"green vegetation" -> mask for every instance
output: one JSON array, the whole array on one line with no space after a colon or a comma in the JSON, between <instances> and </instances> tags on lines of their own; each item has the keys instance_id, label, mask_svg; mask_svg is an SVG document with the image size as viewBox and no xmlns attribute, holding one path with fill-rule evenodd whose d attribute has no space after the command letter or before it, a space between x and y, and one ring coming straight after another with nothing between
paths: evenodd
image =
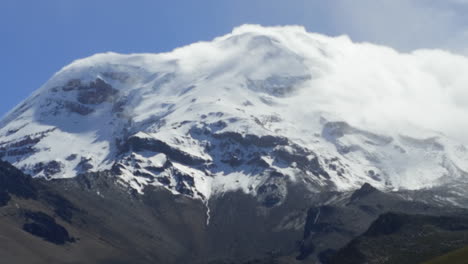
<instances>
[{"instance_id":1,"label":"green vegetation","mask_svg":"<svg viewBox=\"0 0 468 264\"><path fill-rule=\"evenodd\" d=\"M410 215L394 213L387 213L381 215L370 227L364 234L356 238L345 247L340 250L333 256L329 262L333 264L353 264L370 263L403 264L413 264L417 263L432 264L432 262L424 263L424 261L433 259L444 254L468 245L468 218L464 214L445 216L417 215ZM444 259L436 263L459 264L463 263L468 264L468 247L465 253L466 254L457 259L464 259L462 262L449 259Z\"/></svg>"},{"instance_id":2,"label":"green vegetation","mask_svg":"<svg viewBox=\"0 0 468 264\"><path fill-rule=\"evenodd\" d=\"M422 263L425 264L468 264L468 246L451 252L445 255L436 258L430 261Z\"/></svg>"}]
</instances>

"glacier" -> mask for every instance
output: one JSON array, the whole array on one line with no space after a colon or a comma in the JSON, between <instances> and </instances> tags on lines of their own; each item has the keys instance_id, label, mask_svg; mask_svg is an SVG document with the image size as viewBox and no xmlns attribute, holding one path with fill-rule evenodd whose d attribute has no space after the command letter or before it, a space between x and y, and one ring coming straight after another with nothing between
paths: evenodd
<instances>
[{"instance_id":1,"label":"glacier","mask_svg":"<svg viewBox=\"0 0 468 264\"><path fill-rule=\"evenodd\" d=\"M467 181L468 157L465 137L468 130L466 94L468 58L438 50L420 50L409 53L401 53L390 48L367 43L355 43L345 36L331 37L308 32L300 26L270 27L245 25L209 42L201 42L159 54L128 54L105 53L78 60L63 68L38 90L0 120L0 158L10 162L31 176L50 179L71 178L86 172L112 171L123 187L143 193L146 185L160 186L174 193L208 201L211 196L237 190L254 195L266 205L273 206L281 202L287 194L289 184L302 184L314 193L324 189L342 191L357 189L367 182L382 190L418 190Z\"/></svg>"}]
</instances>

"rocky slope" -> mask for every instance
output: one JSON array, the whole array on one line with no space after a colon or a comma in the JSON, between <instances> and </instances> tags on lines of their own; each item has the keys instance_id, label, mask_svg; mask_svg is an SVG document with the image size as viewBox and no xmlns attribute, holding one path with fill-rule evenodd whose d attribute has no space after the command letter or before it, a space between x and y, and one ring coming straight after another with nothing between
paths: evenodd
<instances>
[{"instance_id":1,"label":"rocky slope","mask_svg":"<svg viewBox=\"0 0 468 264\"><path fill-rule=\"evenodd\" d=\"M254 197L240 191L227 193L210 200L211 218L208 226L204 202L183 195L175 196L163 187L145 187L144 195L131 191L115 181L118 176L108 172L86 174L70 179L57 179L49 181L31 178L7 163L0 161L0 192L5 198L0 206L0 242L4 245L0 250L3 259L12 263L184 263L209 263L213 264L230 263L242 264L251 263L342 263L343 258L357 264L374 260L375 252L390 255L399 250L402 243L389 243L402 238L407 245L401 254L409 264L414 259L423 261L452 250L466 242L466 228L464 224L468 212L451 206L440 207L403 199L399 193L382 193L368 184L353 192L323 192L319 194L310 194L303 188L293 187L285 202L275 207L266 207L256 201ZM404 211L419 215L403 215L404 221L393 224ZM425 239L446 242L443 247L437 244L427 244ZM350 258L350 254L361 259Z\"/></svg>"}]
</instances>

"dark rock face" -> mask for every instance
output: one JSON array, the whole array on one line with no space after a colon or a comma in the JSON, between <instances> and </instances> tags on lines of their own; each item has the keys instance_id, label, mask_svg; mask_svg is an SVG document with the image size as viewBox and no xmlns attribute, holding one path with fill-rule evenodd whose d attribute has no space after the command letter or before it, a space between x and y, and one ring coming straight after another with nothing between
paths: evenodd
<instances>
[{"instance_id":1,"label":"dark rock face","mask_svg":"<svg viewBox=\"0 0 468 264\"><path fill-rule=\"evenodd\" d=\"M45 200L53 209L55 214L63 220L69 223L73 222L72 221L73 215L75 212L79 212L79 209L74 206L76 205L73 204L68 200L62 196L52 192L44 192L41 194L41 198Z\"/></svg>"},{"instance_id":2,"label":"dark rock face","mask_svg":"<svg viewBox=\"0 0 468 264\"><path fill-rule=\"evenodd\" d=\"M35 147L39 142L51 132L56 129L50 129L43 131L25 136L16 140L12 141L0 142L0 158L8 156L13 157L18 156L22 156L35 153L37 150Z\"/></svg>"},{"instance_id":3,"label":"dark rock face","mask_svg":"<svg viewBox=\"0 0 468 264\"><path fill-rule=\"evenodd\" d=\"M86 116L94 112L95 110L92 108L91 108L79 103L69 101L65 101L62 106L70 112L78 114L84 116Z\"/></svg>"},{"instance_id":4,"label":"dark rock face","mask_svg":"<svg viewBox=\"0 0 468 264\"><path fill-rule=\"evenodd\" d=\"M80 79L72 79L68 81L62 88L63 91L70 91L78 89L82 84Z\"/></svg>"},{"instance_id":5,"label":"dark rock face","mask_svg":"<svg viewBox=\"0 0 468 264\"><path fill-rule=\"evenodd\" d=\"M101 79L98 78L87 86L82 86L78 87L78 94L77 101L83 104L96 105L111 100L118 92L118 90L112 88L112 86L108 84Z\"/></svg>"},{"instance_id":6,"label":"dark rock face","mask_svg":"<svg viewBox=\"0 0 468 264\"><path fill-rule=\"evenodd\" d=\"M281 187L275 184L269 183L270 184L265 184L259 187L257 191L258 198L257 199L261 201L264 206L270 208L278 204L285 199L285 192L280 190Z\"/></svg>"},{"instance_id":7,"label":"dark rock face","mask_svg":"<svg viewBox=\"0 0 468 264\"><path fill-rule=\"evenodd\" d=\"M117 100L117 95L119 91L114 88L103 80L99 78L89 83L84 83L78 79L69 80L65 85L61 87L62 91L73 94L73 99L64 99L60 97L54 98L50 98L44 106L45 108L49 108L49 112L46 114L54 115L58 115L62 109L66 109L70 113L74 113L83 116L87 116L95 112L94 106L106 102L110 102L115 99ZM52 88L52 91L57 92L60 87Z\"/></svg>"},{"instance_id":8,"label":"dark rock face","mask_svg":"<svg viewBox=\"0 0 468 264\"><path fill-rule=\"evenodd\" d=\"M77 101L84 105L95 105L100 104L104 102L109 101L119 92L110 85L98 77L96 80L91 82L88 84L84 84L78 79L73 79L68 81L62 88L63 91L68 92L77 91ZM85 115L86 110L91 108L84 107L76 104L70 107L76 109L78 113L82 113ZM108 76L113 77L120 77L109 73Z\"/></svg>"},{"instance_id":9,"label":"dark rock face","mask_svg":"<svg viewBox=\"0 0 468 264\"><path fill-rule=\"evenodd\" d=\"M195 185L193 177L189 175L182 173L178 171L173 171L174 175L174 179L175 179L177 183L176 186L176 190L182 194L189 196L193 196L195 194L194 193L191 188Z\"/></svg>"},{"instance_id":10,"label":"dark rock face","mask_svg":"<svg viewBox=\"0 0 468 264\"><path fill-rule=\"evenodd\" d=\"M11 200L11 197L8 192L4 191L0 191L0 207L7 205L10 200Z\"/></svg>"},{"instance_id":11,"label":"dark rock face","mask_svg":"<svg viewBox=\"0 0 468 264\"><path fill-rule=\"evenodd\" d=\"M47 163L41 163L43 162L38 163L34 166L33 173L37 174L38 173L43 172L45 177L49 177L57 174L61 172L64 165L60 162L55 161L51 161Z\"/></svg>"},{"instance_id":12,"label":"dark rock face","mask_svg":"<svg viewBox=\"0 0 468 264\"><path fill-rule=\"evenodd\" d=\"M316 176L322 176L328 179L330 178L329 174L323 168L315 154L311 151L306 150L301 147L296 145L292 145L292 152L283 148L279 148L275 149L274 154L275 157L289 165L295 163L297 168L303 171L307 171L312 173ZM316 156L310 160L308 157L311 156Z\"/></svg>"},{"instance_id":13,"label":"dark rock face","mask_svg":"<svg viewBox=\"0 0 468 264\"><path fill-rule=\"evenodd\" d=\"M89 159L82 157L79 163L76 168L79 171L85 172L90 170L93 169L94 166L91 163L91 159Z\"/></svg>"},{"instance_id":14,"label":"dark rock face","mask_svg":"<svg viewBox=\"0 0 468 264\"><path fill-rule=\"evenodd\" d=\"M32 147L38 143L39 143L42 138L40 137L35 137L27 136L15 142L0 142L0 153L3 153L2 157L3 156L17 156L24 155L26 154L35 152L34 148Z\"/></svg>"},{"instance_id":15,"label":"dark rock face","mask_svg":"<svg viewBox=\"0 0 468 264\"><path fill-rule=\"evenodd\" d=\"M183 164L192 165L200 165L205 163L206 161L197 157L191 155L182 151L176 149L170 146L164 142L156 139L151 139L135 137L130 137L126 143L124 147L124 151L128 151L130 148L134 151L144 151L146 150L150 151L164 153L172 160L179 162Z\"/></svg>"},{"instance_id":16,"label":"dark rock face","mask_svg":"<svg viewBox=\"0 0 468 264\"><path fill-rule=\"evenodd\" d=\"M370 227L365 234L367 236L380 236L389 235L398 232L405 223L409 220L407 215L404 215L392 213L386 213L388 214L381 215Z\"/></svg>"},{"instance_id":17,"label":"dark rock face","mask_svg":"<svg viewBox=\"0 0 468 264\"><path fill-rule=\"evenodd\" d=\"M73 212L78 210L73 204L63 197L53 192L45 191L40 191L41 186L38 186L38 182L29 176L24 174L13 166L6 162L0 161L0 206L6 205L11 198L10 194L22 199L31 199L36 200L38 199L45 200L49 206L53 208L54 212L65 221L71 222Z\"/></svg>"},{"instance_id":18,"label":"dark rock face","mask_svg":"<svg viewBox=\"0 0 468 264\"><path fill-rule=\"evenodd\" d=\"M358 199L364 198L368 195L374 192L379 192L378 190L371 185L367 183L365 183L362 187L354 192L350 198L351 202L354 201Z\"/></svg>"},{"instance_id":19,"label":"dark rock face","mask_svg":"<svg viewBox=\"0 0 468 264\"><path fill-rule=\"evenodd\" d=\"M10 194L26 199L34 199L38 196L37 189L33 186L32 181L33 181L30 177L25 175L20 171L8 163L0 160L0 196L0 200L3 205L6 205L10 198Z\"/></svg>"},{"instance_id":20,"label":"dark rock face","mask_svg":"<svg viewBox=\"0 0 468 264\"><path fill-rule=\"evenodd\" d=\"M230 139L235 141L243 145L254 145L260 147L269 148L277 146L284 145L283 146L288 144L288 139L283 137L277 137L268 135L266 136L259 136L250 134L243 136L239 133L231 132L223 132L225 133L213 134L213 137L219 139Z\"/></svg>"},{"instance_id":21,"label":"dark rock face","mask_svg":"<svg viewBox=\"0 0 468 264\"><path fill-rule=\"evenodd\" d=\"M28 211L24 214L27 221L23 226L23 230L32 234L32 235L40 237L47 241L55 244L62 245L68 242L73 242L76 240L71 237L66 229L62 226L56 223L53 218L41 212L34 212Z\"/></svg>"}]
</instances>

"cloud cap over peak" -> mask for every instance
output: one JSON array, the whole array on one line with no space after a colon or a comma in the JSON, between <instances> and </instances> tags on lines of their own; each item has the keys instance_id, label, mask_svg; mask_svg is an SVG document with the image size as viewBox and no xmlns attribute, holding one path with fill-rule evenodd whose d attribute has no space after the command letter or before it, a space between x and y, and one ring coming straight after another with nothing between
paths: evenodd
<instances>
[{"instance_id":1,"label":"cloud cap over peak","mask_svg":"<svg viewBox=\"0 0 468 264\"><path fill-rule=\"evenodd\" d=\"M216 38L212 41L201 42L182 47L168 53L123 55L114 53L100 54L74 62L56 75L56 80L61 80L61 76L99 65L128 65L156 72L176 72L185 83L203 83L207 81L214 87L221 87L231 84L243 84L235 89L248 86L249 82L265 81L269 86L284 82L287 78L306 79L294 93L284 98L275 98L289 108L283 112L289 119L304 122L318 111L331 113L355 125L375 130L398 133L412 127L429 131L438 131L464 142L468 143L468 75L468 58L442 50L420 50L404 53L388 47L369 43L354 43L347 36L331 37L315 33L309 33L302 27L295 26L265 27L257 25L244 25L234 29L232 33ZM200 89L212 89L206 86L201 85ZM219 93L220 88L211 93ZM99 70L96 66L92 72Z\"/></svg>"}]
</instances>

